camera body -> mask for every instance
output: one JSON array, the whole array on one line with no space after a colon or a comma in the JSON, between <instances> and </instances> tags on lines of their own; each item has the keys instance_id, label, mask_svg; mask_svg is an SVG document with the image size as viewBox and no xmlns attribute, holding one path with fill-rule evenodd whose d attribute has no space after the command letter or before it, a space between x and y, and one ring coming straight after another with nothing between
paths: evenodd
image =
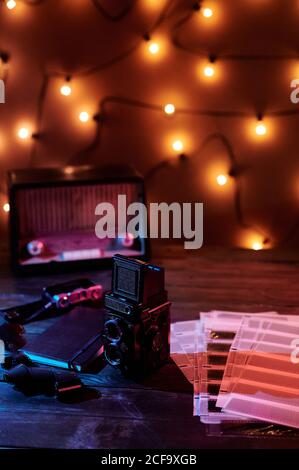
<instances>
[{"instance_id":1,"label":"camera body","mask_svg":"<svg viewBox=\"0 0 299 470\"><path fill-rule=\"evenodd\" d=\"M131 259L117 254L113 259L112 291L105 295L105 304L106 312L103 336L104 340L106 361L111 365L120 369L125 376L143 376L163 365L169 358L170 307L171 303L167 300L167 292L164 287L164 269L141 261Z\"/></svg>"}]
</instances>

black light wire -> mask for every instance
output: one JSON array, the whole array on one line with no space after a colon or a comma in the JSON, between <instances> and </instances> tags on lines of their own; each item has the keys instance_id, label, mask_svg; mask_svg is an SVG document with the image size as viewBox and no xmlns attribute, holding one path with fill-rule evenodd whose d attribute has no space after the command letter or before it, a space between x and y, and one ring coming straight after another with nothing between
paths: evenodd
<instances>
[{"instance_id":1,"label":"black light wire","mask_svg":"<svg viewBox=\"0 0 299 470\"><path fill-rule=\"evenodd\" d=\"M107 69L130 57L139 47L146 37L150 37L154 30L158 28L167 17L170 10L173 5L175 0L169 0L162 9L157 18L144 36L138 39L133 46L132 46L125 51L102 63L76 73L77 74L67 74L56 71L50 71L48 72L42 71L42 81L38 95L37 106L36 126L37 132L33 136L33 141L29 164L31 166L36 162L36 148L37 144L36 140L41 137L40 128L41 130L45 102L48 88L51 78L60 77L65 77L69 82L74 77L86 77ZM87 148L92 150L94 144L93 143ZM95 138L98 139L97 133Z\"/></svg>"},{"instance_id":2,"label":"black light wire","mask_svg":"<svg viewBox=\"0 0 299 470\"><path fill-rule=\"evenodd\" d=\"M184 28L192 19L195 14L200 11L202 4L202 0L194 4L190 11L177 21L172 30L172 37L171 35L172 44L178 49L190 54L209 58L212 63L219 59L223 61L270 61L295 60L299 60L299 53L287 54L223 54L215 53L205 51L197 48L185 45L181 38L181 34Z\"/></svg>"},{"instance_id":3,"label":"black light wire","mask_svg":"<svg viewBox=\"0 0 299 470\"><path fill-rule=\"evenodd\" d=\"M94 6L102 15L106 20L114 22L117 22L121 20L127 16L133 9L135 7L139 0L132 0L128 1L127 5L125 6L121 12L116 15L112 15L104 8L99 0L91 0Z\"/></svg>"}]
</instances>

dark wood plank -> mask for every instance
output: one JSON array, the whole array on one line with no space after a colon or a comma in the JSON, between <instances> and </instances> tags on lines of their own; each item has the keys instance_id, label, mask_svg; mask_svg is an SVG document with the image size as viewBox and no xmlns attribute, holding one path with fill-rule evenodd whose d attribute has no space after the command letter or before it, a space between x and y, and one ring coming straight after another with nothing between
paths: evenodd
<instances>
[{"instance_id":1,"label":"dark wood plank","mask_svg":"<svg viewBox=\"0 0 299 470\"><path fill-rule=\"evenodd\" d=\"M294 447L294 440L244 439L214 438L206 435L204 427L197 418L192 417L192 388L172 363L139 384L126 380L116 371L108 367L96 377L95 392L91 392L76 403L61 403L54 398L45 396L25 397L7 384L0 384L0 447L96 448L166 447L279 447ZM169 297L172 302L172 322L196 318L199 311L214 309L234 310L255 312L272 310L292 314L299 313L299 300L298 279L299 253L273 252L254 253L245 251L210 248L197 251L185 251L179 246L158 244L154 250L154 261L165 266ZM16 278L9 273L5 251L2 257L4 261L0 273L0 308L34 300L39 297L41 289L44 285L75 277L77 273L30 278ZM105 289L110 287L110 271L95 271L87 274L93 279L103 284ZM28 337L40 334L52 321L48 320L26 326Z\"/></svg>"}]
</instances>

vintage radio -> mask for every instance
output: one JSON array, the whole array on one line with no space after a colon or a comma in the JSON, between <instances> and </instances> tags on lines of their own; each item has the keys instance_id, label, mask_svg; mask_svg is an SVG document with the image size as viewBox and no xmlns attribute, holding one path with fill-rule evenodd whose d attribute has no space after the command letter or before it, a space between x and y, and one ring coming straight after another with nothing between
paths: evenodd
<instances>
[{"instance_id":1,"label":"vintage radio","mask_svg":"<svg viewBox=\"0 0 299 470\"><path fill-rule=\"evenodd\" d=\"M96 167L84 166L46 169L15 170L9 173L10 232L11 236L11 248L13 267L20 272L28 271L53 270L86 266L90 267L109 262L116 253L147 259L148 249L147 239L134 236L125 230L131 217L123 214L120 228L118 209L118 195L126 196L126 205L136 202L145 203L145 197L143 179L129 167ZM95 213L96 206L104 201L115 209L115 237L98 238L95 228L98 217Z\"/></svg>"}]
</instances>

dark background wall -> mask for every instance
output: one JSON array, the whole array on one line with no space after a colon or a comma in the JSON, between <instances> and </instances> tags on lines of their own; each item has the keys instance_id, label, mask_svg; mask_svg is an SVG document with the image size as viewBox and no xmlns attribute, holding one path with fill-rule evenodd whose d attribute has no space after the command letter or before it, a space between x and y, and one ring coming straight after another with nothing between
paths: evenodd
<instances>
[{"instance_id":1,"label":"dark background wall","mask_svg":"<svg viewBox=\"0 0 299 470\"><path fill-rule=\"evenodd\" d=\"M9 63L0 65L0 73L6 81L6 103L0 106L0 216L3 233L8 218L2 208L7 199L5 192L5 174L10 168L96 163L131 163L144 175L161 162L165 163L146 180L150 200L179 201L197 201L205 203L205 243L217 243L249 247L268 238L267 247L285 244L297 247L299 212L298 107L290 102L290 81L299 76L299 3L294 0L218 0L203 2L202 7L213 7L214 15L209 20L192 8L195 2L187 0L127 0L52 0L25 2L17 0L17 7L9 11L4 2L0 2L0 50L10 54ZM202 74L210 55L216 56L215 75L209 79ZM40 139L19 140L18 129L25 126L33 133L40 133ZM160 46L160 52L153 56L148 51L149 43L142 38L147 32ZM101 112L102 118L99 122L92 120L84 124L79 121L78 114L87 110L91 116ZM172 149L172 142L178 139L183 142L186 158L183 162ZM235 175L224 187L216 184L217 174L228 174L233 165ZM254 132L259 113L267 127L267 135L258 137ZM67 97L60 95L60 89L67 75L71 76L72 94ZM173 116L166 116L162 109L167 102L175 104L177 111Z\"/></svg>"}]
</instances>

